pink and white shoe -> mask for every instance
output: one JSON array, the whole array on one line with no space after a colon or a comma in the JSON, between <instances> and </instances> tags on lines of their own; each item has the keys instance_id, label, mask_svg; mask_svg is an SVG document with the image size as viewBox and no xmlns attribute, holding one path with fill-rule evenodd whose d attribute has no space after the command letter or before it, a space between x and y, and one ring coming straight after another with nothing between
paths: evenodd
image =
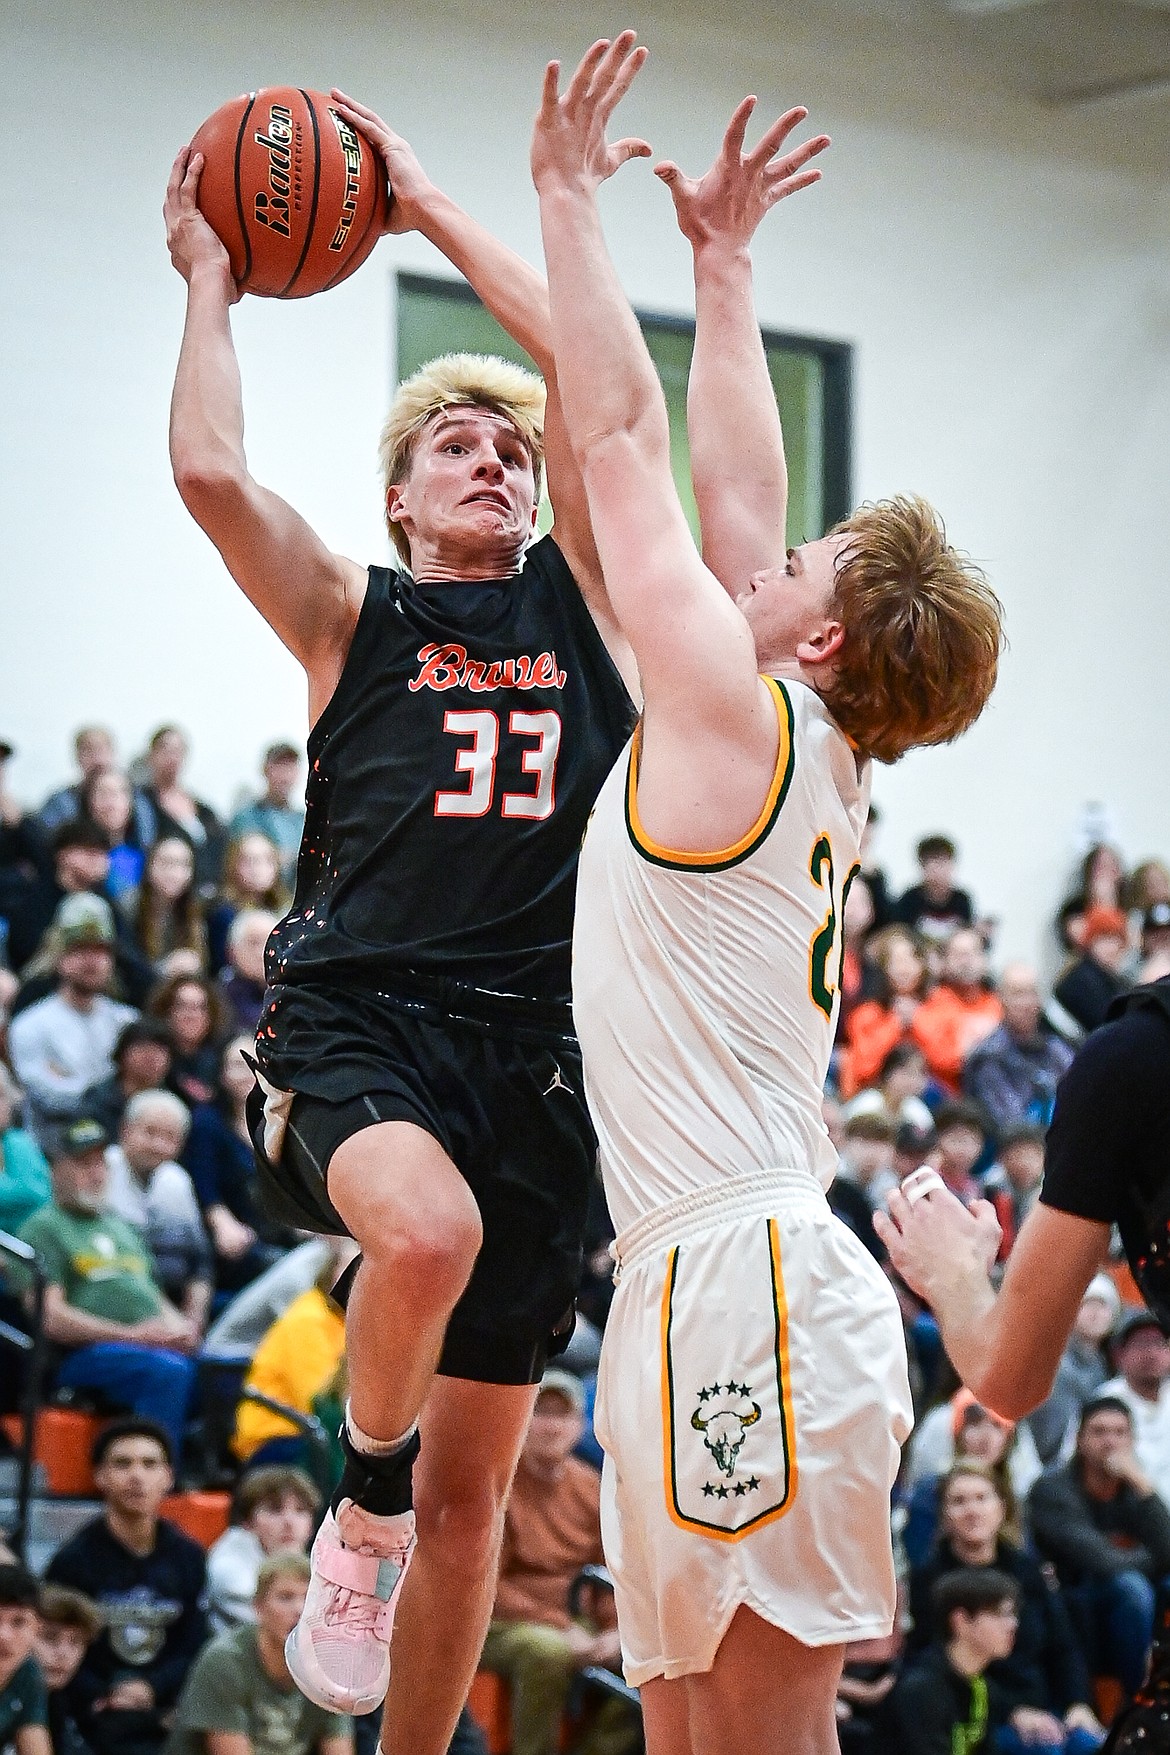
<instances>
[{"instance_id":1,"label":"pink and white shoe","mask_svg":"<svg viewBox=\"0 0 1170 1755\"><path fill-rule=\"evenodd\" d=\"M341 1502L336 1518L328 1511L311 1550L312 1575L300 1620L286 1640L285 1655L291 1675L302 1694L327 1711L361 1715L374 1710L386 1696L390 1677L390 1643L396 1606L415 1545L414 1511L391 1517L376 1516L347 1499Z\"/></svg>"}]
</instances>

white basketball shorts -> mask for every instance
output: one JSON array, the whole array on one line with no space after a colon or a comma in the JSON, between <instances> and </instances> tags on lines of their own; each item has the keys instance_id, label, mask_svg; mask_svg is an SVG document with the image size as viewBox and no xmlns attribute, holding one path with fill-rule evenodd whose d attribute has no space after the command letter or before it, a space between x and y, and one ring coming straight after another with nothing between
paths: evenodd
<instances>
[{"instance_id":1,"label":"white basketball shorts","mask_svg":"<svg viewBox=\"0 0 1170 1755\"><path fill-rule=\"evenodd\" d=\"M709 1670L736 1609L743 1604L810 1647L886 1636L894 1623L895 1581L890 1532L890 1496L912 1415L903 1327L894 1291L873 1257L832 1213L818 1184L807 1172L775 1171L739 1177L700 1190L640 1219L616 1242L617 1285L602 1349L595 1424L603 1448L602 1529L607 1562L614 1576L626 1679L632 1684Z\"/></svg>"}]
</instances>

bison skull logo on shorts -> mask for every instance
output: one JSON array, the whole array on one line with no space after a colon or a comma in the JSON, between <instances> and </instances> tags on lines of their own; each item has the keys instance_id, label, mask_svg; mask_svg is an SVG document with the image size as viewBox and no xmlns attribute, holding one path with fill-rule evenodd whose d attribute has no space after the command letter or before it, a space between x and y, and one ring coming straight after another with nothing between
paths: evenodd
<instances>
[{"instance_id":1,"label":"bison skull logo on shorts","mask_svg":"<svg viewBox=\"0 0 1170 1755\"><path fill-rule=\"evenodd\" d=\"M761 1407L753 1400L750 1404L750 1411L741 1412L733 1408L721 1408L707 1416L702 1411L702 1404L719 1395L721 1386L717 1384L700 1392L700 1407L692 1413L691 1423L694 1429L702 1433L705 1446L710 1452L719 1470L729 1478L733 1475L737 1457L744 1443L747 1430L761 1418ZM747 1387L728 1383L725 1394L747 1397Z\"/></svg>"}]
</instances>

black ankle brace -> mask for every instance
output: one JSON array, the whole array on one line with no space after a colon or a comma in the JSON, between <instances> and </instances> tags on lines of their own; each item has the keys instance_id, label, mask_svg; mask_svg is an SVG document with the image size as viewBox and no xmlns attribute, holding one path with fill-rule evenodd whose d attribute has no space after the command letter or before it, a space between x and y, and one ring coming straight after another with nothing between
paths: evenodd
<instances>
[{"instance_id":1,"label":"black ankle brace","mask_svg":"<svg viewBox=\"0 0 1170 1755\"><path fill-rule=\"evenodd\" d=\"M417 1429L401 1448L388 1456L379 1456L356 1450L344 1421L339 1435L345 1459L343 1473L331 1501L331 1508L335 1515L342 1501L348 1499L373 1515L384 1516L399 1515L413 1509L412 1470L420 1449L420 1441Z\"/></svg>"}]
</instances>

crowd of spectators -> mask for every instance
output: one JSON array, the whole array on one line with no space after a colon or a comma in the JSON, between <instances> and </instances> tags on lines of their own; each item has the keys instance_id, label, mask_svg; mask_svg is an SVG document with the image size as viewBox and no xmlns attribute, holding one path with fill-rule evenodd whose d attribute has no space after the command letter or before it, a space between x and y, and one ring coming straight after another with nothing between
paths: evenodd
<instances>
[{"instance_id":1,"label":"crowd of spectators","mask_svg":"<svg viewBox=\"0 0 1170 1755\"><path fill-rule=\"evenodd\" d=\"M0 747L0 1228L34 1245L46 1276L47 1391L124 1416L104 1430L96 1463L102 1515L56 1554L44 1585L0 1566L0 1737L24 1755L47 1755L39 1730L70 1755L200 1755L217 1732L277 1750L362 1754L367 1729L317 1713L290 1693L282 1642L304 1596L306 1548L333 1479L319 1442L345 1402L344 1322L329 1292L353 1253L343 1240L318 1244L268 1218L258 1198L245 1110L267 935L290 899L302 821L299 751L276 743L263 756L263 788L225 824L186 784L183 733L160 727L140 762L123 771L109 733L89 726L76 739L77 776L30 813L11 800ZM901 1621L892 1640L850 1650L838 1705L843 1748L872 1755L964 1750L1088 1750L1100 1745L1100 1678L1135 1687L1170 1566L1170 1348L1118 1268L1089 1286L1048 1403L1014 1429L958 1387L931 1317L899 1282L918 1417L891 1512L903 1577ZM872 1215L908 1171L930 1163L960 1199L994 1201L1005 1260L1039 1189L1055 1091L1078 1043L1125 987L1170 973L1170 869L1152 858L1128 873L1111 847L1091 849L1053 923L1062 963L1052 984L1019 960L996 965L994 930L960 880L956 847L941 833L918 845L919 881L895 895L873 849L874 814L846 905L840 1019L824 1116L841 1161L830 1204L881 1261ZM592 1370L610 1299L607 1214L597 1189L577 1337L542 1389L510 1506L498 1596L483 1660L510 1688L514 1755L566 1747L616 1754L639 1747L636 1705L620 1683L612 1601L600 1548ZM235 1486L231 1526L206 1557L158 1514L176 1473L210 1469ZM209 1443L200 1358L238 1365L219 1444ZM0 1284L0 1314L20 1324L26 1286L13 1264ZM468 1720L455 1746L482 1748Z\"/></svg>"}]
</instances>

